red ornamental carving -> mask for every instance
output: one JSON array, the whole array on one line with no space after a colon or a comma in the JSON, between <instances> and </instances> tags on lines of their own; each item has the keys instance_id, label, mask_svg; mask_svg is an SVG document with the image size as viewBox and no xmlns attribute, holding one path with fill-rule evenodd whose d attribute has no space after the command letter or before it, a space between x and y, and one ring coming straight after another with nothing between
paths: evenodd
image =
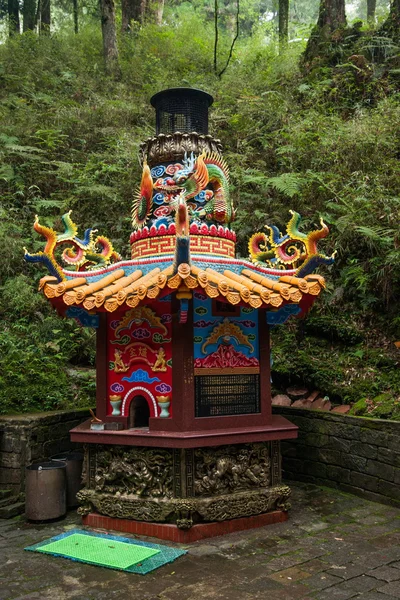
<instances>
[{"instance_id":1,"label":"red ornamental carving","mask_svg":"<svg viewBox=\"0 0 400 600\"><path fill-rule=\"evenodd\" d=\"M203 359L197 358L194 362L195 368L217 368L240 367L260 366L257 359L253 357L249 358L241 352L235 350L234 345L221 345L215 352Z\"/></svg>"}]
</instances>

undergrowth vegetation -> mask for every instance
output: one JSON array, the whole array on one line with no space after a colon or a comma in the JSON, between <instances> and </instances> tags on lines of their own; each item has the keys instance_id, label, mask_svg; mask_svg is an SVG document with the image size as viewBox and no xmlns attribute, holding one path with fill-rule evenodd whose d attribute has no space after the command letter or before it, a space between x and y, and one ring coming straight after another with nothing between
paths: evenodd
<instances>
[{"instance_id":1,"label":"undergrowth vegetation","mask_svg":"<svg viewBox=\"0 0 400 600\"><path fill-rule=\"evenodd\" d=\"M186 10L184 19L172 19L161 27L148 25L120 40L122 77L118 82L105 76L102 63L100 29L87 24L78 35L59 34L45 39L26 33L0 45L0 276L1 356L0 379L0 413L49 409L94 403L94 382L88 370L94 363L94 332L80 328L72 321L60 320L36 290L42 270L23 263L23 246L37 252L43 245L31 228L36 213L44 224L61 229L60 216L71 208L81 231L92 225L113 240L115 248L127 258L132 192L140 180L139 143L154 133L154 119L149 97L163 88L186 85L202 88L214 95L210 131L223 142L225 158L231 169L232 193L239 212L236 224L239 254L247 256L247 237L270 222L284 228L291 208L303 214L303 231L315 229L322 216L332 231L320 247L326 255L336 250L336 264L323 272L329 288L307 318L273 330L274 386L280 390L290 383L304 383L319 389L338 403L363 401L367 415L376 396L395 406L400 394L399 351L393 343L400 338L399 296L400 292L400 99L396 69L373 64L373 38L363 41L367 64L356 69L350 60L334 67L322 67L304 76L298 67L302 45L292 44L285 55L277 56L275 43L267 42L262 27L238 42L232 62L221 80L212 74L212 29L194 12Z\"/></svg>"}]
</instances>

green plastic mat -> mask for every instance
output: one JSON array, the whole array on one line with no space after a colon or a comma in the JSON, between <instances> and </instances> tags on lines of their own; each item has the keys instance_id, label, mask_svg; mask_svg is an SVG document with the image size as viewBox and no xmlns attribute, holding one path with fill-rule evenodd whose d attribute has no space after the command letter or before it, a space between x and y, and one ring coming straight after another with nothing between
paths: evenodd
<instances>
[{"instance_id":1,"label":"green plastic mat","mask_svg":"<svg viewBox=\"0 0 400 600\"><path fill-rule=\"evenodd\" d=\"M76 532L75 534L47 544L38 549L39 552L62 555L73 559L114 568L125 569L146 559L161 551L154 549L115 540L84 535Z\"/></svg>"},{"instance_id":2,"label":"green plastic mat","mask_svg":"<svg viewBox=\"0 0 400 600\"><path fill-rule=\"evenodd\" d=\"M138 540L106 533L102 534L77 529L67 532L25 548L25 550L43 553L76 561L143 575L173 561L187 552L178 548L145 542Z\"/></svg>"}]
</instances>

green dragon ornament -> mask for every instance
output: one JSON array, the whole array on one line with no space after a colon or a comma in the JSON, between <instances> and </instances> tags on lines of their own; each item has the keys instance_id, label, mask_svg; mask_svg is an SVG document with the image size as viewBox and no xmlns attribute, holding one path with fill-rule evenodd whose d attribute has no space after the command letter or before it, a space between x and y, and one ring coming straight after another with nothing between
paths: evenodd
<instances>
[{"instance_id":1,"label":"green dragon ornament","mask_svg":"<svg viewBox=\"0 0 400 600\"><path fill-rule=\"evenodd\" d=\"M301 222L300 213L290 210L292 216L286 227L286 234L282 235L277 226L264 226L268 231L268 235L262 232L257 232L250 238L248 246L251 260L255 264L269 268L284 270L294 270L297 276L302 277L313 272L316 267L321 264L329 265L334 262L335 252L329 257L318 252L317 245L319 240L327 237L330 231L321 218L321 229L312 231L307 234L301 232L298 228Z\"/></svg>"},{"instance_id":2,"label":"green dragon ornament","mask_svg":"<svg viewBox=\"0 0 400 600\"><path fill-rule=\"evenodd\" d=\"M229 193L229 170L224 160L216 153L208 153L204 152L196 158L191 152L190 157L185 156L182 164L169 165L166 172L170 177L158 178L153 184L148 165L144 164L141 186L134 199L132 212L134 228L142 228L150 217L153 206L154 194L165 194L165 204L169 206L171 212L176 212L183 203L187 205L190 221L203 218L209 221L214 221L220 224L229 224L235 217L235 213ZM195 201L200 193L204 193L206 201L204 205L200 205Z\"/></svg>"},{"instance_id":3,"label":"green dragon ornament","mask_svg":"<svg viewBox=\"0 0 400 600\"><path fill-rule=\"evenodd\" d=\"M66 276L63 271L63 267L58 262L54 252L62 245L67 244L61 255L61 259L64 265L77 271L83 271L106 266L122 259L120 255L115 251L109 239L101 235L94 237L97 230L90 228L85 231L83 240L77 237L78 228L71 218L71 210L61 217L65 229L63 233L58 233L51 228L41 225L37 215L35 219L34 230L46 239L46 246L42 252L30 253L24 248L26 262L40 262L46 265L50 273L60 281L65 280Z\"/></svg>"}]
</instances>

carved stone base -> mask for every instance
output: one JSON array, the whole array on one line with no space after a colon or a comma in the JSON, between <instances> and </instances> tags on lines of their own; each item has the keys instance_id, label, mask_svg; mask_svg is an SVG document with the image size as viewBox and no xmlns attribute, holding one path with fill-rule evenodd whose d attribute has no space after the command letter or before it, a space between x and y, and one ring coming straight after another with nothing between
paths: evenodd
<instances>
[{"instance_id":1,"label":"carved stone base","mask_svg":"<svg viewBox=\"0 0 400 600\"><path fill-rule=\"evenodd\" d=\"M281 484L279 441L255 443L194 449L174 449L95 445L88 445L85 450L85 488L77 494L81 505L77 512L85 516L94 511L113 518L129 519L151 523L175 523L179 529L186 530L199 523L217 522L263 514L278 510L287 511L289 507L290 488Z\"/></svg>"}]
</instances>

